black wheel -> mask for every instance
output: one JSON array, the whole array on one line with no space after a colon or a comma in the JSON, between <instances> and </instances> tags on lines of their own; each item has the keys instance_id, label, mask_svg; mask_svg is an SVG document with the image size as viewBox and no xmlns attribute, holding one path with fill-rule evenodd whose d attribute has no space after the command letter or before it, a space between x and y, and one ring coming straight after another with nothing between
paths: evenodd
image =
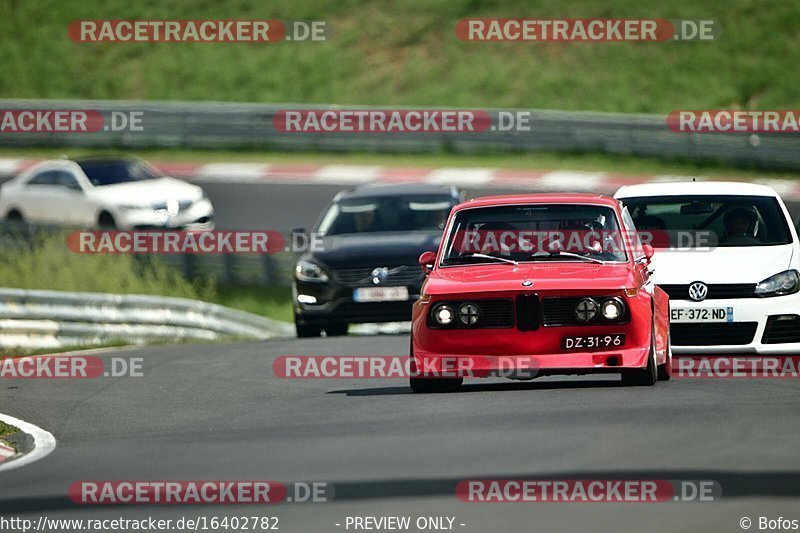
<instances>
[{"instance_id":1,"label":"black wheel","mask_svg":"<svg viewBox=\"0 0 800 533\"><path fill-rule=\"evenodd\" d=\"M625 370L622 374L622 381L624 385L633 386L651 386L655 384L658 378L658 374L656 362L655 327L651 331L651 344L648 356L648 365L643 369Z\"/></svg>"},{"instance_id":2,"label":"black wheel","mask_svg":"<svg viewBox=\"0 0 800 533\"><path fill-rule=\"evenodd\" d=\"M410 386L413 392L418 393L441 393L456 392L461 386L463 382L463 378L420 378L410 377Z\"/></svg>"},{"instance_id":3,"label":"black wheel","mask_svg":"<svg viewBox=\"0 0 800 533\"><path fill-rule=\"evenodd\" d=\"M348 323L336 323L334 324L327 324L323 326L327 336L342 336L347 335L348 331Z\"/></svg>"},{"instance_id":4,"label":"black wheel","mask_svg":"<svg viewBox=\"0 0 800 533\"><path fill-rule=\"evenodd\" d=\"M300 324L296 315L295 316L295 322L296 334L298 338L320 337L321 333L321 327L317 325Z\"/></svg>"},{"instance_id":5,"label":"black wheel","mask_svg":"<svg viewBox=\"0 0 800 533\"><path fill-rule=\"evenodd\" d=\"M670 381L672 374L672 362L671 343L671 339L668 333L667 342L667 352L666 361L663 365L658 365L657 374L659 381Z\"/></svg>"},{"instance_id":6,"label":"black wheel","mask_svg":"<svg viewBox=\"0 0 800 533\"><path fill-rule=\"evenodd\" d=\"M105 211L99 215L98 220L98 225L101 229L106 230L111 230L116 229L116 224L115 220L111 214Z\"/></svg>"},{"instance_id":7,"label":"black wheel","mask_svg":"<svg viewBox=\"0 0 800 533\"><path fill-rule=\"evenodd\" d=\"M28 229L27 224L23 216L20 212L15 209L13 209L7 213L6 217L6 221L10 229L14 231L24 231Z\"/></svg>"}]
</instances>

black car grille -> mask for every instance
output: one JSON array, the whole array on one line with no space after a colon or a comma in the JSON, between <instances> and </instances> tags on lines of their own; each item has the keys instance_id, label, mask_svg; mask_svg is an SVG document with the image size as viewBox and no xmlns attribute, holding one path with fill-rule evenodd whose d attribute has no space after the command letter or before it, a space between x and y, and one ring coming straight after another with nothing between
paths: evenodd
<instances>
[{"instance_id":1,"label":"black car grille","mask_svg":"<svg viewBox=\"0 0 800 533\"><path fill-rule=\"evenodd\" d=\"M601 317L590 322L583 322L577 319L575 315L575 308L578 302L587 297L582 296L580 297L558 298L552 297L542 299L541 311L542 325L547 326L588 325L617 324L621 324L629 321L629 313L626 306L624 313L619 319L612 321L605 320ZM608 297L602 296L598 297L593 297L599 304Z\"/></svg>"},{"instance_id":2,"label":"black car grille","mask_svg":"<svg viewBox=\"0 0 800 533\"><path fill-rule=\"evenodd\" d=\"M514 308L512 299L476 299L470 300L447 301L438 302L432 306L428 318L428 326L435 329L469 329L492 328L512 328L514 325ZM462 323L458 317L458 310L460 306L468 302L477 305L479 309L479 316L478 321L474 324L469 326ZM433 311L443 303L450 305L454 310L455 314L454 319L450 325L443 326L436 322L432 315Z\"/></svg>"},{"instance_id":3,"label":"black car grille","mask_svg":"<svg viewBox=\"0 0 800 533\"><path fill-rule=\"evenodd\" d=\"M539 299L537 295L519 295L516 299L516 305L517 327L520 331L533 331L538 329L540 322Z\"/></svg>"},{"instance_id":4,"label":"black car grille","mask_svg":"<svg viewBox=\"0 0 800 533\"><path fill-rule=\"evenodd\" d=\"M386 279L381 281L380 286L397 286L418 285L423 281L425 274L419 265L400 265L402 266L387 267L389 271ZM339 282L347 286L354 287L358 287L377 286L373 281L373 271L375 267L369 267L367 268L359 268L337 269L333 271L334 278Z\"/></svg>"},{"instance_id":5,"label":"black car grille","mask_svg":"<svg viewBox=\"0 0 800 533\"><path fill-rule=\"evenodd\" d=\"M701 346L724 345L746 345L753 341L757 327L757 322L734 322L730 323L673 323L670 327L670 335L672 344L678 346Z\"/></svg>"},{"instance_id":6,"label":"black car grille","mask_svg":"<svg viewBox=\"0 0 800 533\"><path fill-rule=\"evenodd\" d=\"M768 317L761 343L768 344L791 343L800 342L800 316L796 315L776 315Z\"/></svg>"},{"instance_id":7,"label":"black car grille","mask_svg":"<svg viewBox=\"0 0 800 533\"><path fill-rule=\"evenodd\" d=\"M745 298L756 298L755 291L756 284L708 284L708 293L705 299L722 299ZM667 285L658 285L669 295L670 299L685 300L691 300L689 296L689 284L665 284Z\"/></svg>"}]
</instances>

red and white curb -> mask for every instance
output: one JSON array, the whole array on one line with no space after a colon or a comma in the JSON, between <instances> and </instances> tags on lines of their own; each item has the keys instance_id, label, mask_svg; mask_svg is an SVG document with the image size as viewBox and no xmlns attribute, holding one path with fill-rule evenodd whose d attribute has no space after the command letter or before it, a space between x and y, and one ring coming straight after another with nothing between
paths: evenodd
<instances>
[{"instance_id":1,"label":"red and white curb","mask_svg":"<svg viewBox=\"0 0 800 533\"><path fill-rule=\"evenodd\" d=\"M429 183L474 188L507 188L546 191L575 191L612 193L621 186L642 183L701 180L706 181L714 179L700 176L660 175L633 176L602 172L591 172L568 170L545 171L464 167L429 168L415 167L389 167L377 165L319 165L295 163L207 163L153 162L154 166L166 174L178 178L200 182L233 183L319 184L342 185L418 183ZM791 180L761 179L756 182L772 186L782 197L800 198L800 183ZM13 176L35 164L37 160L0 158L0 176Z\"/></svg>"},{"instance_id":2,"label":"red and white curb","mask_svg":"<svg viewBox=\"0 0 800 533\"><path fill-rule=\"evenodd\" d=\"M0 420L18 428L32 437L34 442L32 450L17 457L15 453L10 453L14 451L0 442L0 473L25 466L34 462L42 459L54 451L56 447L56 439L51 433L30 423L2 413L0 413Z\"/></svg>"}]
</instances>

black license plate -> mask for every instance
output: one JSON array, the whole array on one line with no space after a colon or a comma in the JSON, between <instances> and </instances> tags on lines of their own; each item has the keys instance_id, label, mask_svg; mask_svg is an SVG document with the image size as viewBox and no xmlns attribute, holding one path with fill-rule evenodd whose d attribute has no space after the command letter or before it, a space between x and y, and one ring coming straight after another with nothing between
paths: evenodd
<instances>
[{"instance_id":1,"label":"black license plate","mask_svg":"<svg viewBox=\"0 0 800 533\"><path fill-rule=\"evenodd\" d=\"M568 336L563 337L561 345L562 349L567 350L573 350L580 351L591 350L612 349L624 346L625 342L625 334L606 334L604 335Z\"/></svg>"}]
</instances>

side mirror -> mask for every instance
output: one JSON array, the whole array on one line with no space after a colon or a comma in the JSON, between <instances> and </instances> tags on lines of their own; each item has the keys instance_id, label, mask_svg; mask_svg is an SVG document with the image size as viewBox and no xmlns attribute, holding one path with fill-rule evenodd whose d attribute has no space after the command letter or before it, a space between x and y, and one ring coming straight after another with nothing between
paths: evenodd
<instances>
[{"instance_id":1,"label":"side mirror","mask_svg":"<svg viewBox=\"0 0 800 533\"><path fill-rule=\"evenodd\" d=\"M433 267L436 260L436 253L431 251L427 251L422 253L419 257L418 261L423 271L429 274Z\"/></svg>"},{"instance_id":2,"label":"side mirror","mask_svg":"<svg viewBox=\"0 0 800 533\"><path fill-rule=\"evenodd\" d=\"M649 244L644 244L642 248L644 253L645 259L649 262L652 258L654 254L654 248Z\"/></svg>"}]
</instances>

